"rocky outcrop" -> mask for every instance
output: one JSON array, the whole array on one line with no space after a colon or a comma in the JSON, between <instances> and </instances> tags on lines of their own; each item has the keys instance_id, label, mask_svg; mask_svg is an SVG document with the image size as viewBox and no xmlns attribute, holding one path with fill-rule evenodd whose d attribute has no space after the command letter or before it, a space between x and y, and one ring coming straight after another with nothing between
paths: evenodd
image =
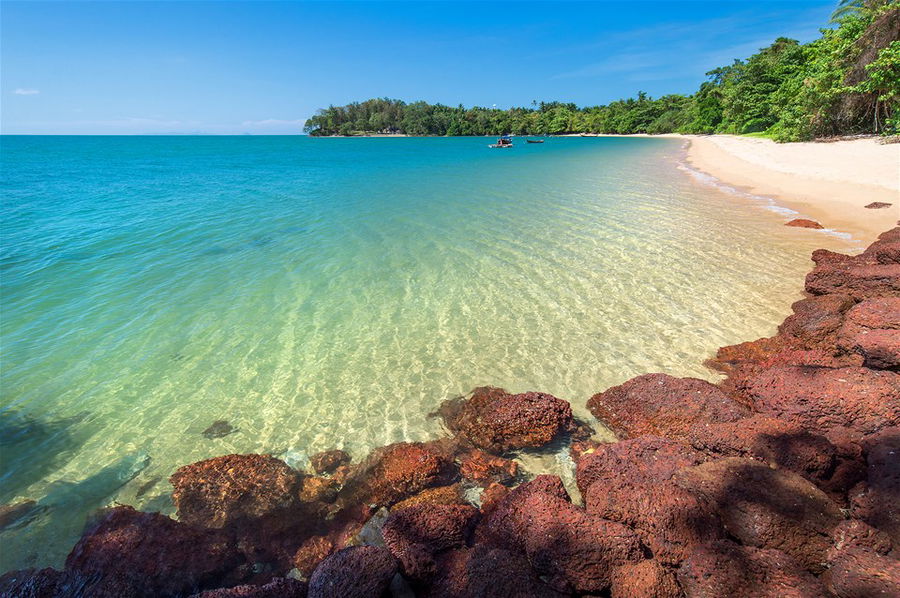
<instances>
[{"instance_id":1,"label":"rocky outcrop","mask_svg":"<svg viewBox=\"0 0 900 598\"><path fill-rule=\"evenodd\" d=\"M524 448L544 446L561 434L575 429L571 408L567 402L545 393L531 392L511 394L500 388L485 387L476 389L469 398L459 398L444 402L439 411L449 429L459 438L477 448L497 454Z\"/></svg>"},{"instance_id":2,"label":"rocky outcrop","mask_svg":"<svg viewBox=\"0 0 900 598\"><path fill-rule=\"evenodd\" d=\"M120 506L100 512L66 559L66 570L91 580L85 595L146 596L178 596L190 594L202 589L218 587L234 577L237 567L244 562L232 540L222 532L202 529L175 521L157 513L143 513L126 506Z\"/></svg>"},{"instance_id":3,"label":"rocky outcrop","mask_svg":"<svg viewBox=\"0 0 900 598\"><path fill-rule=\"evenodd\" d=\"M447 550L464 548L475 524L479 511L472 506L464 505L450 505L420 504L396 512L390 515L382 530L385 545L401 564L403 572L411 579L422 582L430 581L436 571L435 557L440 553Z\"/></svg>"},{"instance_id":4,"label":"rocky outcrop","mask_svg":"<svg viewBox=\"0 0 900 598\"><path fill-rule=\"evenodd\" d=\"M685 438L690 428L699 423L731 422L743 418L749 413L748 409L727 396L722 390L706 381L692 378L676 378L663 374L646 374L632 379L621 385L609 389L590 398L588 407L592 414L609 427L622 439L645 435L654 435L679 440Z\"/></svg>"},{"instance_id":5,"label":"rocky outcrop","mask_svg":"<svg viewBox=\"0 0 900 598\"><path fill-rule=\"evenodd\" d=\"M481 486L486 486L492 483L508 484L513 482L519 474L518 465L515 461L492 455L480 450L475 449L460 457L460 473L463 478L472 481Z\"/></svg>"},{"instance_id":6,"label":"rocky outcrop","mask_svg":"<svg viewBox=\"0 0 900 598\"><path fill-rule=\"evenodd\" d=\"M662 482L670 479L676 471L684 467L696 465L707 460L705 455L682 443L654 436L642 436L637 438L599 445L592 453L586 455L577 462L576 475L577 484L582 496L586 494L589 487L598 482L601 487L614 485L622 479L634 482Z\"/></svg>"},{"instance_id":7,"label":"rocky outcrop","mask_svg":"<svg viewBox=\"0 0 900 598\"><path fill-rule=\"evenodd\" d=\"M773 469L755 460L739 458L727 458L680 470L673 479L682 488L705 499L719 517L728 534L746 546L775 549L785 552L806 569L817 574L823 571L827 552L831 545L830 534L843 518L840 508L809 481L789 471Z\"/></svg>"},{"instance_id":8,"label":"rocky outcrop","mask_svg":"<svg viewBox=\"0 0 900 598\"><path fill-rule=\"evenodd\" d=\"M396 443L375 450L364 462L358 465L347 481L339 496L339 500L344 504L362 504L391 506L395 503L412 496L429 487L445 484L453 476L451 463L439 448L425 443Z\"/></svg>"},{"instance_id":9,"label":"rocky outcrop","mask_svg":"<svg viewBox=\"0 0 900 598\"><path fill-rule=\"evenodd\" d=\"M860 354L863 358L863 365L870 368L894 370L900 370L900 297L881 297L863 301L848 311L837 334L837 347L846 352Z\"/></svg>"},{"instance_id":10,"label":"rocky outcrop","mask_svg":"<svg viewBox=\"0 0 900 598\"><path fill-rule=\"evenodd\" d=\"M191 598L306 598L308 589L306 583L295 579L278 578L262 585L242 585L231 588L209 590L195 595Z\"/></svg>"},{"instance_id":11,"label":"rocky outcrop","mask_svg":"<svg viewBox=\"0 0 900 598\"><path fill-rule=\"evenodd\" d=\"M891 427L866 440L867 464L867 480L855 487L850 494L851 510L854 516L883 531L890 536L895 546L900 547L900 456L900 427Z\"/></svg>"},{"instance_id":12,"label":"rocky outcrop","mask_svg":"<svg viewBox=\"0 0 900 598\"><path fill-rule=\"evenodd\" d=\"M836 427L847 427L861 436L872 434L886 427L900 424L900 374L861 367L838 368L834 369L808 366L787 366L768 369L750 379L747 384L746 393L751 405L757 412L798 424L813 432L824 434Z\"/></svg>"},{"instance_id":13,"label":"rocky outcrop","mask_svg":"<svg viewBox=\"0 0 900 598\"><path fill-rule=\"evenodd\" d=\"M752 596L756 598L822 598L828 594L823 584L784 553L773 549L762 549L737 545L727 540L720 540L711 544L700 547L678 569L678 580L688 598L721 598L725 596Z\"/></svg>"},{"instance_id":14,"label":"rocky outcrop","mask_svg":"<svg viewBox=\"0 0 900 598\"><path fill-rule=\"evenodd\" d=\"M385 593L398 570L398 563L386 548L372 546L357 546L344 549L332 555L319 564L309 581L308 598L367 598L380 597Z\"/></svg>"},{"instance_id":15,"label":"rocky outcrop","mask_svg":"<svg viewBox=\"0 0 900 598\"><path fill-rule=\"evenodd\" d=\"M483 545L477 545L470 549L456 550L446 553L439 558L436 569L437 575L430 587L423 595L429 598L455 598L468 597L491 598L562 598L563 594L558 593L542 582L534 572L524 555L499 548Z\"/></svg>"}]
</instances>

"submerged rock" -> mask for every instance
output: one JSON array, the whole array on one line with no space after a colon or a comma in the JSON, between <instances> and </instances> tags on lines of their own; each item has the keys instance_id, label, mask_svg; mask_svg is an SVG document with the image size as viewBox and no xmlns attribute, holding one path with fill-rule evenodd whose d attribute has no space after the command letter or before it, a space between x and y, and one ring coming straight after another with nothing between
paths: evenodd
<instances>
[{"instance_id":1,"label":"submerged rock","mask_svg":"<svg viewBox=\"0 0 900 598\"><path fill-rule=\"evenodd\" d=\"M202 432L203 436L208 439L212 439L224 437L237 431L227 420L217 420Z\"/></svg>"},{"instance_id":2,"label":"submerged rock","mask_svg":"<svg viewBox=\"0 0 900 598\"><path fill-rule=\"evenodd\" d=\"M297 506L302 476L283 462L270 456L253 454L241 455L233 454L206 460L179 468L169 479L174 488L173 497L179 519L183 522L210 528L221 528L236 524L244 524L265 516L270 516Z\"/></svg>"},{"instance_id":3,"label":"submerged rock","mask_svg":"<svg viewBox=\"0 0 900 598\"><path fill-rule=\"evenodd\" d=\"M575 430L575 424L569 403L546 393L531 392L511 394L502 389L493 387L483 387L475 390L469 399L461 398L453 399L442 404L439 410L448 428L460 438L475 447L497 454L529 447L540 447L550 443L557 435Z\"/></svg>"},{"instance_id":4,"label":"submerged rock","mask_svg":"<svg viewBox=\"0 0 900 598\"><path fill-rule=\"evenodd\" d=\"M421 504L438 504L445 505L464 504L461 485L457 483L452 485L440 486L426 489L414 495L395 504L391 510L395 512L413 506Z\"/></svg>"},{"instance_id":5,"label":"submerged rock","mask_svg":"<svg viewBox=\"0 0 900 598\"><path fill-rule=\"evenodd\" d=\"M719 388L705 381L692 378L677 378L664 374L645 374L590 397L587 408L618 435L624 438L646 435L655 435L677 440L685 438L691 427L700 422L714 423L735 421L749 414L749 410L729 397Z\"/></svg>"},{"instance_id":6,"label":"submerged rock","mask_svg":"<svg viewBox=\"0 0 900 598\"><path fill-rule=\"evenodd\" d=\"M461 456L460 474L463 478L470 480L482 486L486 486L492 483L510 484L515 480L519 472L517 463L513 460L491 455L480 450L476 449Z\"/></svg>"},{"instance_id":7,"label":"submerged rock","mask_svg":"<svg viewBox=\"0 0 900 598\"><path fill-rule=\"evenodd\" d=\"M314 454L310 459L311 465L314 471L318 474L332 473L340 466L349 463L351 460L350 456L343 450L336 449L336 450L325 451Z\"/></svg>"}]
</instances>

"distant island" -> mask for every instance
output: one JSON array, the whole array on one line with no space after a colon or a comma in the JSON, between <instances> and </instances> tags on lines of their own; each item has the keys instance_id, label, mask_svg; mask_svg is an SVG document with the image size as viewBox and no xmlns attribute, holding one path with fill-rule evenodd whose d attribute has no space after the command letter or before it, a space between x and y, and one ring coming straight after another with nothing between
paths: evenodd
<instances>
[{"instance_id":1,"label":"distant island","mask_svg":"<svg viewBox=\"0 0 900 598\"><path fill-rule=\"evenodd\" d=\"M781 37L752 57L707 72L708 78L693 95L672 94L653 99L641 91L634 97L599 106L579 107L572 103L532 101L532 106L506 109L441 105L381 98L322 109L305 123L304 131L313 136L396 135L466 136L511 134L524 135L549 135L579 133L633 134L694 133L760 134L783 142L841 135L864 134L897 134L900 130L900 1L876 0L843 3L835 15L837 27L823 30L821 37L807 44Z\"/></svg>"}]
</instances>

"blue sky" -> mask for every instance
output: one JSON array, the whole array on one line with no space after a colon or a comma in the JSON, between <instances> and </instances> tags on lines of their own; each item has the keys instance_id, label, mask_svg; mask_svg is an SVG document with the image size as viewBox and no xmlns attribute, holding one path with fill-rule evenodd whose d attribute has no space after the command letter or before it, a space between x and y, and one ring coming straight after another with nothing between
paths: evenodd
<instances>
[{"instance_id":1,"label":"blue sky","mask_svg":"<svg viewBox=\"0 0 900 598\"><path fill-rule=\"evenodd\" d=\"M582 105L602 104L644 90L652 96L693 92L710 69L747 56L782 35L809 42L826 24L836 1L684 1L654 2L634 0L627 2L479 3L409 2L1 2L0 17L0 131L6 133L102 134L185 133L232 134L299 133L305 120L319 107L376 97L483 106L529 105L533 99L569 101Z\"/></svg>"}]
</instances>

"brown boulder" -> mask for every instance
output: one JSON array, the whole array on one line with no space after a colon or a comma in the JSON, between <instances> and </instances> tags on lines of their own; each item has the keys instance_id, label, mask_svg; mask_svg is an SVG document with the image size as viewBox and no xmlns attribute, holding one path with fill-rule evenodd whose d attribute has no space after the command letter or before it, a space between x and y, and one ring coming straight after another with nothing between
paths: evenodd
<instances>
[{"instance_id":1,"label":"brown boulder","mask_svg":"<svg viewBox=\"0 0 900 598\"><path fill-rule=\"evenodd\" d=\"M720 598L728 596L762 598L822 598L828 594L820 581L801 567L786 554L778 550L739 546L727 540L720 540L708 545L698 547L679 569L677 574L678 580L687 598Z\"/></svg>"},{"instance_id":2,"label":"brown boulder","mask_svg":"<svg viewBox=\"0 0 900 598\"><path fill-rule=\"evenodd\" d=\"M886 533L877 530L859 520L848 520L840 524L832 534L835 542L828 554L830 569L823 574L822 579L831 592L840 598L873 597L900 595L900 561L892 557L884 557L891 551L891 542Z\"/></svg>"},{"instance_id":3,"label":"brown boulder","mask_svg":"<svg viewBox=\"0 0 900 598\"><path fill-rule=\"evenodd\" d=\"M837 346L845 351L858 353L863 356L866 367L881 369L900 369L900 297L882 297L863 301L848 311L846 318L837 335Z\"/></svg>"},{"instance_id":4,"label":"brown boulder","mask_svg":"<svg viewBox=\"0 0 900 598\"><path fill-rule=\"evenodd\" d=\"M445 505L421 504L391 514L382 530L385 545L400 563L405 574L414 580L428 582L435 573L435 555L446 550L464 548L480 511L468 505Z\"/></svg>"},{"instance_id":5,"label":"brown boulder","mask_svg":"<svg viewBox=\"0 0 900 598\"><path fill-rule=\"evenodd\" d=\"M669 480L678 469L699 464L707 460L706 456L684 444L663 438L652 436L641 437L600 445L591 453L583 457L577 464L576 479L579 490L585 495L589 487L598 481L602 485L611 485L622 479L638 482L660 482Z\"/></svg>"},{"instance_id":6,"label":"brown boulder","mask_svg":"<svg viewBox=\"0 0 900 598\"><path fill-rule=\"evenodd\" d=\"M636 563L629 563L615 570L612 575L611 598L683 598L683 593L677 581L674 571L653 560L646 560Z\"/></svg>"},{"instance_id":7,"label":"brown boulder","mask_svg":"<svg viewBox=\"0 0 900 598\"><path fill-rule=\"evenodd\" d=\"M701 424L691 428L687 441L697 450L715 457L750 457L799 474L815 482L828 480L833 473L837 462L837 448L825 437L806 431L803 427L791 422L762 415L756 415L734 422L707 425Z\"/></svg>"},{"instance_id":8,"label":"brown boulder","mask_svg":"<svg viewBox=\"0 0 900 598\"><path fill-rule=\"evenodd\" d=\"M655 435L677 440L684 438L691 427L699 422L723 422L734 421L748 415L748 410L723 393L719 388L705 381L692 378L676 378L663 374L646 374L632 379L622 384L595 395L587 402L589 410L621 437L633 437L645 435Z\"/></svg>"},{"instance_id":9,"label":"brown boulder","mask_svg":"<svg viewBox=\"0 0 900 598\"><path fill-rule=\"evenodd\" d=\"M282 461L267 455L248 454L243 456L234 454L214 458L181 467L169 479L174 488L173 497L179 519L183 522L209 528L221 528L238 523L246 523L255 519L287 511L297 506L301 475Z\"/></svg>"},{"instance_id":10,"label":"brown boulder","mask_svg":"<svg viewBox=\"0 0 900 598\"><path fill-rule=\"evenodd\" d=\"M891 203L881 202L875 201L877 202L872 202L863 207L869 209L882 209L890 207L894 204Z\"/></svg>"},{"instance_id":11,"label":"brown boulder","mask_svg":"<svg viewBox=\"0 0 900 598\"><path fill-rule=\"evenodd\" d=\"M70 597L113 598L121 598L113 593L97 587L97 583L92 583L92 579L70 571L59 571L51 568L39 569L31 569L10 571L0 576L0 596L14 598L66 598Z\"/></svg>"},{"instance_id":12,"label":"brown boulder","mask_svg":"<svg viewBox=\"0 0 900 598\"><path fill-rule=\"evenodd\" d=\"M609 481L601 481L592 485L585 495L585 507L588 514L624 524L637 531L644 545L649 548L654 558L661 563L675 566L687 558L696 546L723 537L722 525L706 501L670 482L636 482L626 478Z\"/></svg>"},{"instance_id":13,"label":"brown boulder","mask_svg":"<svg viewBox=\"0 0 900 598\"><path fill-rule=\"evenodd\" d=\"M815 221L807 219L797 218L799 219L794 219L786 223L785 226L794 227L808 228L813 229L823 229L824 227L819 223Z\"/></svg>"},{"instance_id":14,"label":"brown boulder","mask_svg":"<svg viewBox=\"0 0 900 598\"><path fill-rule=\"evenodd\" d=\"M815 295L821 295L833 293L840 293L849 295L858 300L881 296L900 296L900 264L892 263L882 263L857 265L854 261L836 263L829 263L818 266L806 276L806 291Z\"/></svg>"},{"instance_id":15,"label":"brown boulder","mask_svg":"<svg viewBox=\"0 0 900 598\"><path fill-rule=\"evenodd\" d=\"M307 583L298 580L285 578L277 578L263 585L242 585L230 588L225 588L205 591L195 595L191 598L307 598Z\"/></svg>"},{"instance_id":16,"label":"brown boulder","mask_svg":"<svg viewBox=\"0 0 900 598\"><path fill-rule=\"evenodd\" d=\"M511 534L525 547L526 554L534 570L545 579L550 586L560 591L573 591L581 593L600 593L610 588L613 571L627 563L641 561L644 557L638 535L627 526L594 516L560 498L541 492L535 492L524 497L521 512L524 516Z\"/></svg>"},{"instance_id":17,"label":"brown boulder","mask_svg":"<svg viewBox=\"0 0 900 598\"><path fill-rule=\"evenodd\" d=\"M462 494L462 489L459 483L426 489L414 495L395 504L390 510L393 512L413 506L421 504L431 504L452 505L465 504Z\"/></svg>"},{"instance_id":18,"label":"brown boulder","mask_svg":"<svg viewBox=\"0 0 900 598\"><path fill-rule=\"evenodd\" d=\"M310 457L312 469L318 474L333 473L339 466L347 464L351 461L350 457L344 450L334 449L336 450L323 451L315 454Z\"/></svg>"},{"instance_id":19,"label":"brown boulder","mask_svg":"<svg viewBox=\"0 0 900 598\"><path fill-rule=\"evenodd\" d=\"M219 586L243 561L232 540L221 532L199 528L173 520L158 513L142 513L126 505L100 511L66 559L66 569L92 579L90 595L149 596L180 596Z\"/></svg>"},{"instance_id":20,"label":"brown boulder","mask_svg":"<svg viewBox=\"0 0 900 598\"><path fill-rule=\"evenodd\" d=\"M304 577L308 578L315 569L317 565L334 551L335 547L333 540L326 536L312 536L303 542L296 552L293 558L293 567L299 570Z\"/></svg>"},{"instance_id":21,"label":"brown boulder","mask_svg":"<svg viewBox=\"0 0 900 598\"><path fill-rule=\"evenodd\" d=\"M432 585L424 595L428 598L560 598L563 596L540 581L523 555L494 547L476 545L471 549L450 551L440 556L437 563L437 575Z\"/></svg>"},{"instance_id":22,"label":"brown boulder","mask_svg":"<svg viewBox=\"0 0 900 598\"><path fill-rule=\"evenodd\" d=\"M895 546L900 547L900 427L892 427L866 439L867 459L867 482L851 493L851 507L853 515L874 527L887 533L891 538Z\"/></svg>"},{"instance_id":23,"label":"brown boulder","mask_svg":"<svg viewBox=\"0 0 900 598\"><path fill-rule=\"evenodd\" d=\"M767 369L747 381L746 395L756 411L800 425L813 432L822 433L839 426L846 427L862 435L874 433L885 427L900 424L900 374L857 367L851 367L834 369L804 366L789 366Z\"/></svg>"},{"instance_id":24,"label":"brown boulder","mask_svg":"<svg viewBox=\"0 0 900 598\"><path fill-rule=\"evenodd\" d=\"M523 535L521 532L526 514L523 510L526 497L536 493L547 494L568 502L569 498L561 479L557 476L545 475L539 475L529 482L523 483L494 502L489 508L484 507L484 515L476 531L476 542L483 542L492 544L505 549L524 551Z\"/></svg>"},{"instance_id":25,"label":"brown boulder","mask_svg":"<svg viewBox=\"0 0 900 598\"><path fill-rule=\"evenodd\" d=\"M474 449L460 457L460 475L465 479L472 481L481 486L486 486L493 483L509 484L515 480L518 475L518 466L515 461L492 455L478 449Z\"/></svg>"},{"instance_id":26,"label":"brown boulder","mask_svg":"<svg viewBox=\"0 0 900 598\"><path fill-rule=\"evenodd\" d=\"M569 403L546 393L531 392L511 394L502 389L493 387L483 387L475 390L469 399L461 398L447 401L438 409L448 428L460 438L478 448L497 454L529 447L541 447L552 441L557 435L574 430L575 425Z\"/></svg>"},{"instance_id":27,"label":"brown boulder","mask_svg":"<svg viewBox=\"0 0 900 598\"><path fill-rule=\"evenodd\" d=\"M833 294L818 296L814 296L795 302L792 306L793 314L787 318L779 327L779 332L797 339L803 347L808 349L825 347L831 349L834 342L834 335L843 322L844 313L854 305L854 301L849 295Z\"/></svg>"},{"instance_id":28,"label":"brown boulder","mask_svg":"<svg viewBox=\"0 0 900 598\"><path fill-rule=\"evenodd\" d=\"M386 548L372 546L354 546L342 550L330 556L320 563L309 580L308 598L378 598L385 593L398 569L398 563Z\"/></svg>"},{"instance_id":29,"label":"brown boulder","mask_svg":"<svg viewBox=\"0 0 900 598\"><path fill-rule=\"evenodd\" d=\"M381 505L388 506L412 496L429 487L446 484L451 476L452 465L438 449L426 443L409 443L401 442L382 447L373 451L366 460L358 465L345 484L339 495L339 503L347 505L360 504Z\"/></svg>"},{"instance_id":30,"label":"brown boulder","mask_svg":"<svg viewBox=\"0 0 900 598\"><path fill-rule=\"evenodd\" d=\"M673 479L680 487L704 498L718 514L728 534L747 546L778 549L788 554L804 567L814 573L819 573L823 570L827 552L831 544L829 534L843 518L841 511L824 493L802 477L786 470L776 470L755 460L733 457L710 462L680 470Z\"/></svg>"}]
</instances>

